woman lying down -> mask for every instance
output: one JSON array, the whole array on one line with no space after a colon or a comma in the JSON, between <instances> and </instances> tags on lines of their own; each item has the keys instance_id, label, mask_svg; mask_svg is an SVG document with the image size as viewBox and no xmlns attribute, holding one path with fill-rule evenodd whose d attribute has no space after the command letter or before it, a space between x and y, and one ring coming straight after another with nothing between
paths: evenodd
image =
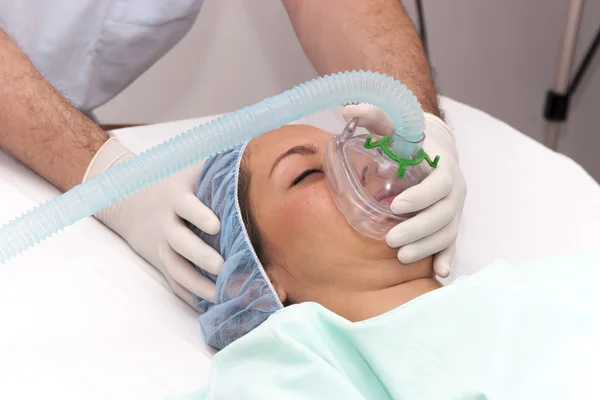
<instances>
[{"instance_id":1,"label":"woman lying down","mask_svg":"<svg viewBox=\"0 0 600 400\"><path fill-rule=\"evenodd\" d=\"M350 226L335 204L323 172L323 151L331 135L310 126L294 125L270 132L250 141L248 145L210 159L203 169L197 195L222 221L221 233L215 236L197 233L224 256L225 262L217 281L217 303L199 302L201 326L208 343L222 350L214 357L209 384L197 398L218 399L547 399L600 398L597 376L600 366L600 257L589 255L522 264L497 263L444 287L434 278L431 258L406 266L398 261L396 251L381 241L366 237Z\"/></svg>"}]
</instances>

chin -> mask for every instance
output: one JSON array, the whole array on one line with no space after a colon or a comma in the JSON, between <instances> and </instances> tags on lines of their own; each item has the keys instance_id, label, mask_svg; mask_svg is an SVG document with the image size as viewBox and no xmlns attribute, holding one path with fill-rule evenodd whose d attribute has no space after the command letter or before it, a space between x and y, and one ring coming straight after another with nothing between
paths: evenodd
<instances>
[{"instance_id":1,"label":"chin","mask_svg":"<svg viewBox=\"0 0 600 400\"><path fill-rule=\"evenodd\" d=\"M353 229L357 244L361 248L367 249L368 253L373 255L376 259L397 259L397 253L398 249L392 248L388 246L385 240L377 240L366 236L358 232Z\"/></svg>"}]
</instances>

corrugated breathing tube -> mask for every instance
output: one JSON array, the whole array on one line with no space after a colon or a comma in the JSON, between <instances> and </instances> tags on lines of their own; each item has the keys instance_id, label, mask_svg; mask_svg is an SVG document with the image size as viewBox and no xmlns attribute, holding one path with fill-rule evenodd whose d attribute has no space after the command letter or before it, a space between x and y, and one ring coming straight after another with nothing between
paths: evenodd
<instances>
[{"instance_id":1,"label":"corrugated breathing tube","mask_svg":"<svg viewBox=\"0 0 600 400\"><path fill-rule=\"evenodd\" d=\"M94 178L36 207L0 228L0 263L3 263L54 233L140 190L207 158L231 148L263 133L280 127L288 123L334 106L352 103L368 103L381 107L393 119L395 134L406 140L398 140L393 143L393 151L401 157L410 158L423 135L424 127L423 112L415 96L403 84L385 75L368 71L354 71L325 76L299 85L290 90L192 129L148 150L133 158L108 170Z\"/></svg>"}]
</instances>

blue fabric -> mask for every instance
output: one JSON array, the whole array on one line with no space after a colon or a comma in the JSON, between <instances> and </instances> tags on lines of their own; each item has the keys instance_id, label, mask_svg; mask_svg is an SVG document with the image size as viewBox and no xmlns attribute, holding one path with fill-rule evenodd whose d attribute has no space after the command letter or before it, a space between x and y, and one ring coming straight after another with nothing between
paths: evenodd
<instances>
[{"instance_id":1,"label":"blue fabric","mask_svg":"<svg viewBox=\"0 0 600 400\"><path fill-rule=\"evenodd\" d=\"M29 0L25 1L0 1L0 26L11 36L40 72L65 98L82 111L89 111L109 100L125 88L168 51L189 31L199 13L203 0Z\"/></svg>"},{"instance_id":2,"label":"blue fabric","mask_svg":"<svg viewBox=\"0 0 600 400\"><path fill-rule=\"evenodd\" d=\"M206 243L220 253L225 261L218 277L205 271L196 266L199 271L216 283L216 299L214 304L196 297L196 304L202 310L199 318L203 333L208 344L220 350L258 326L272 314L283 307L274 291L266 274L251 244L245 227L241 217L237 193L239 169L245 144L209 159L201 170L196 191L197 197L217 215L221 222L220 234L209 235L191 226L192 230Z\"/></svg>"}]
</instances>

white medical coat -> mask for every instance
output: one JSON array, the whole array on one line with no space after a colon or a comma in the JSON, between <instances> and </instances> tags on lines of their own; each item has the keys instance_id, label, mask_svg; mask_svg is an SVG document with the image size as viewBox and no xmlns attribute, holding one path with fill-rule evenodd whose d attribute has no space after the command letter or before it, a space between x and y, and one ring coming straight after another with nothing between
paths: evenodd
<instances>
[{"instance_id":1,"label":"white medical coat","mask_svg":"<svg viewBox=\"0 0 600 400\"><path fill-rule=\"evenodd\" d=\"M90 111L114 97L167 52L189 31L200 10L203 0L0 0L0 25L16 42L46 79L56 88L76 107L84 111Z\"/></svg>"}]
</instances>

